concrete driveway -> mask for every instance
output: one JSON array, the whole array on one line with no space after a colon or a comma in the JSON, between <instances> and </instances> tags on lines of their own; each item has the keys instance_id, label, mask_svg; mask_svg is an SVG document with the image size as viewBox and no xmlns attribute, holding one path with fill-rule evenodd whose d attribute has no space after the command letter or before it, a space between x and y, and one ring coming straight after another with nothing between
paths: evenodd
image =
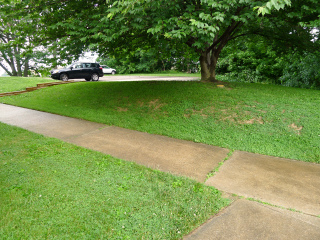
<instances>
[{"instance_id":1,"label":"concrete driveway","mask_svg":"<svg viewBox=\"0 0 320 240\"><path fill-rule=\"evenodd\" d=\"M161 81L199 81L200 79L200 77L193 77L192 75L189 77L181 77L177 76L172 77L166 76L147 76L129 75L105 75L98 80L100 81L106 81L110 82L119 81Z\"/></svg>"}]
</instances>

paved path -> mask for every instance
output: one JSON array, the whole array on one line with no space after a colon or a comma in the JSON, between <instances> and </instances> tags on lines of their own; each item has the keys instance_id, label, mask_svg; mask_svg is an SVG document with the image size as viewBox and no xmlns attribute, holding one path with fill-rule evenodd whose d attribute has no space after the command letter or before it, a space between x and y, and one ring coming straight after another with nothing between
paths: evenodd
<instances>
[{"instance_id":1,"label":"paved path","mask_svg":"<svg viewBox=\"0 0 320 240\"><path fill-rule=\"evenodd\" d=\"M153 76L125 75L109 75L105 74L104 76L99 78L99 81L112 82L118 82L137 81L199 81L201 77L194 77L191 75L190 77L182 76ZM73 79L70 81L80 82L78 81L85 82L85 80L83 79Z\"/></svg>"},{"instance_id":2,"label":"paved path","mask_svg":"<svg viewBox=\"0 0 320 240\"><path fill-rule=\"evenodd\" d=\"M61 116L8 105L0 104L0 121L12 125L18 126L37 133L56 138L88 148L106 153L117 157L178 175L183 175L217 188L229 195L233 194L269 203L264 204L239 198L235 198L232 204L184 239L320 239L320 210L320 165L238 151L234 152L230 158L223 164L216 175L207 179L207 174L218 166L226 157L229 150L217 147L154 135ZM288 211L289 207L296 211Z\"/></svg>"},{"instance_id":3,"label":"paved path","mask_svg":"<svg viewBox=\"0 0 320 240\"><path fill-rule=\"evenodd\" d=\"M182 77L176 76L178 77L168 76L140 76L130 75L126 76L118 75L106 75L106 74L102 77L101 77L99 81L112 81L110 82L117 81L122 81L120 82L127 81L199 81L200 79L200 77L191 77L193 76L187 77Z\"/></svg>"}]
</instances>

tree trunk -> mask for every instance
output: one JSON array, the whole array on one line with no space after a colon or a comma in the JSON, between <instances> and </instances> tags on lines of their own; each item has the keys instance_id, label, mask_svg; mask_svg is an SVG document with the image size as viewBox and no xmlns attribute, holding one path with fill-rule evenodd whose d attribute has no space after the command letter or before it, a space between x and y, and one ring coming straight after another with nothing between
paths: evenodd
<instances>
[{"instance_id":1,"label":"tree trunk","mask_svg":"<svg viewBox=\"0 0 320 240\"><path fill-rule=\"evenodd\" d=\"M163 69L164 72L166 70L165 65L165 64L164 60L160 60L162 61Z\"/></svg>"},{"instance_id":2,"label":"tree trunk","mask_svg":"<svg viewBox=\"0 0 320 240\"><path fill-rule=\"evenodd\" d=\"M20 50L18 46L15 46L14 48L14 52L16 63L17 72L17 76L22 77L22 70L21 66L22 67L21 63Z\"/></svg>"},{"instance_id":3,"label":"tree trunk","mask_svg":"<svg viewBox=\"0 0 320 240\"><path fill-rule=\"evenodd\" d=\"M209 52L205 51L206 52L202 52L200 57L201 75L201 81L206 82L215 82L216 80L216 76L215 72L218 58L213 50Z\"/></svg>"},{"instance_id":4,"label":"tree trunk","mask_svg":"<svg viewBox=\"0 0 320 240\"><path fill-rule=\"evenodd\" d=\"M29 64L29 60L27 57L24 64L24 72L23 76L26 77L28 77Z\"/></svg>"},{"instance_id":5,"label":"tree trunk","mask_svg":"<svg viewBox=\"0 0 320 240\"><path fill-rule=\"evenodd\" d=\"M242 22L239 22L232 20L231 24L227 27L221 36L216 35L214 38L213 42L208 48L201 52L200 60L201 72L201 81L208 82L216 82L216 67L219 56L222 50L226 45L230 39L235 38L234 35L243 24ZM235 15L237 15L246 7L238 7Z\"/></svg>"},{"instance_id":6,"label":"tree trunk","mask_svg":"<svg viewBox=\"0 0 320 240\"><path fill-rule=\"evenodd\" d=\"M10 76L12 76L12 74L8 69L6 66L1 63L0 62L0 67L4 70L5 70L6 73Z\"/></svg>"},{"instance_id":7,"label":"tree trunk","mask_svg":"<svg viewBox=\"0 0 320 240\"><path fill-rule=\"evenodd\" d=\"M17 72L15 66L13 57L11 57L10 60L10 66L12 70L12 76L17 76Z\"/></svg>"}]
</instances>

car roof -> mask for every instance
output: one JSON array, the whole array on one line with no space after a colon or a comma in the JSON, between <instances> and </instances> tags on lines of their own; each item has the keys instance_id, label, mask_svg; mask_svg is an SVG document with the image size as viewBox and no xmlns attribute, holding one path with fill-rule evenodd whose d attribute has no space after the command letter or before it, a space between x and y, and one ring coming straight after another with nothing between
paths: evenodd
<instances>
[{"instance_id":1,"label":"car roof","mask_svg":"<svg viewBox=\"0 0 320 240\"><path fill-rule=\"evenodd\" d=\"M72 64L83 63L89 63L92 64L90 63L98 64L100 63L87 61L85 62L75 62Z\"/></svg>"}]
</instances>

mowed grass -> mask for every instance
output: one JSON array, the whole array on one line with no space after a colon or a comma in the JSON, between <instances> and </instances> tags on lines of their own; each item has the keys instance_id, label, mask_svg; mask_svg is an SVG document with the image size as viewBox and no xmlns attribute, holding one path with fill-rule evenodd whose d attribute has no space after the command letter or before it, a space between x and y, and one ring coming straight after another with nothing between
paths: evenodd
<instances>
[{"instance_id":1,"label":"mowed grass","mask_svg":"<svg viewBox=\"0 0 320 240\"><path fill-rule=\"evenodd\" d=\"M19 77L0 77L0 93L8 92L25 90L27 86L28 87L37 87L35 86L39 83L43 83L52 82L53 80L48 78L30 77L31 78Z\"/></svg>"},{"instance_id":2,"label":"mowed grass","mask_svg":"<svg viewBox=\"0 0 320 240\"><path fill-rule=\"evenodd\" d=\"M220 192L215 189L189 179L175 176L131 163L66 143L56 139L46 137L15 127L0 123L0 239L180 239L211 216L228 204L227 200L221 198Z\"/></svg>"},{"instance_id":3,"label":"mowed grass","mask_svg":"<svg viewBox=\"0 0 320 240\"><path fill-rule=\"evenodd\" d=\"M215 85L198 82L158 82L84 82L52 87L17 96L0 98L0 101L11 104L88 120L161 135L219 146L233 150L239 150L311 162L320 163L320 92L316 90L299 89L272 85L235 83L228 83L224 88L220 88Z\"/></svg>"}]
</instances>

